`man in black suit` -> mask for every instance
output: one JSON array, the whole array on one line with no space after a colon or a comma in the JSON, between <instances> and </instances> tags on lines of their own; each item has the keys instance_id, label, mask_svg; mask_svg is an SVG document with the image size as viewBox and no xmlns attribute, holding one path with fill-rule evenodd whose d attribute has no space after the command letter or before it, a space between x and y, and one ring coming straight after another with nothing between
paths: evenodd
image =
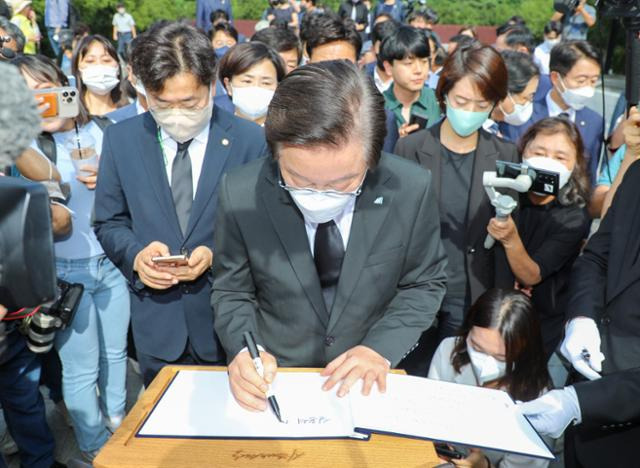
<instances>
[{"instance_id":1,"label":"man in black suit","mask_svg":"<svg viewBox=\"0 0 640 468\"><path fill-rule=\"evenodd\" d=\"M560 349L577 370L592 381L581 382L561 390L554 391L523 407L524 412L541 431L557 435L573 420L582 423L568 431L566 435L565 462L568 467L612 467L633 466L632 460L637 459L636 448L640 435L640 279L640 162L635 162L629 169L598 231L589 241L582 256L576 261L572 275L568 321L565 339Z\"/></svg>"},{"instance_id":2,"label":"man in black suit","mask_svg":"<svg viewBox=\"0 0 640 468\"><path fill-rule=\"evenodd\" d=\"M266 384L274 379L277 366L324 367L325 391L342 382L337 394L343 397L357 380L364 379L363 393L368 394L374 382L384 392L387 374L415 344L421 333L431 325L444 293L446 258L440 241L438 212L429 172L410 162L381 152L385 133L384 101L368 78L347 61L329 61L298 68L281 82L271 103L266 123L267 141L275 158L252 163L225 176L221 185L215 239L218 249L212 297L216 330L228 357L231 389L237 401L247 409L264 410ZM242 332L251 331L264 349L265 379L258 377L243 341Z\"/></svg>"},{"instance_id":3,"label":"man in black suit","mask_svg":"<svg viewBox=\"0 0 640 468\"><path fill-rule=\"evenodd\" d=\"M138 38L133 58L133 72L144 84L150 111L109 127L105 132L95 204L95 230L106 254L128 279L131 291L131 315L133 335L145 385L149 385L161 368L168 363L222 363L226 357L213 333L213 315L210 308L211 265L214 260L213 232L217 202L217 188L223 172L263 156L267 151L263 133L260 127L213 106L211 94L215 84L215 54L207 37L191 26L175 22L160 24ZM158 264L153 258L186 253L189 258L186 265Z\"/></svg>"}]
</instances>

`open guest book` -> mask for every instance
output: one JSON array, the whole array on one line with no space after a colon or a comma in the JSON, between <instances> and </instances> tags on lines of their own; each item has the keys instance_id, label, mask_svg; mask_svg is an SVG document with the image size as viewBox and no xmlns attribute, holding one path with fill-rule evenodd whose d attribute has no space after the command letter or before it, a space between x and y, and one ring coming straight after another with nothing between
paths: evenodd
<instances>
[{"instance_id":1,"label":"open guest book","mask_svg":"<svg viewBox=\"0 0 640 468\"><path fill-rule=\"evenodd\" d=\"M371 433L376 433L441 441L549 459L555 458L544 442L517 408L512 399L503 391L462 385L391 373L387 377L387 393L381 394L375 385L369 396L360 395L361 383L356 384L345 398L336 397L337 387L327 392L320 389L326 378L314 372L279 372L272 386L285 422L281 423L269 409L261 413L248 412L239 406L230 391L227 373L223 371L181 370L175 376L137 433L137 437L173 438L306 439L337 438L353 438L367 440Z\"/></svg>"}]
</instances>

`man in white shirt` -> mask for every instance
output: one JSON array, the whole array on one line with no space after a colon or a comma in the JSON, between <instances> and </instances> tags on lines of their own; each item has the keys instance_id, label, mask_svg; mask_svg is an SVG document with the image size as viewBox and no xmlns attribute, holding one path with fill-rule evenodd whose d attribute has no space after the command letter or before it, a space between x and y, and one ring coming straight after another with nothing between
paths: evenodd
<instances>
[{"instance_id":1,"label":"man in white shirt","mask_svg":"<svg viewBox=\"0 0 640 468\"><path fill-rule=\"evenodd\" d=\"M115 13L112 21L113 31L113 40L118 42L117 51L120 56L122 56L125 50L126 45L132 41L137 36L135 21L131 15L126 10L124 3L119 3L116 8L116 13Z\"/></svg>"},{"instance_id":2,"label":"man in white shirt","mask_svg":"<svg viewBox=\"0 0 640 468\"><path fill-rule=\"evenodd\" d=\"M144 84L149 112L108 127L104 135L95 210L96 234L107 255L129 280L131 292L131 320L137 355L146 386L150 383L160 369L168 363L224 363L224 353L213 333L213 316L209 303L212 264L215 250L213 241L218 183L226 170L263 156L267 150L261 128L213 106L211 96L215 83L215 54L207 37L192 26L179 23L166 23L139 37L132 59L133 74ZM153 257L181 254L188 254L187 265L160 265Z\"/></svg>"},{"instance_id":3,"label":"man in white shirt","mask_svg":"<svg viewBox=\"0 0 640 468\"><path fill-rule=\"evenodd\" d=\"M446 257L440 241L437 207L429 172L390 154L381 154L385 132L384 102L368 78L346 61L328 61L297 68L280 83L271 104L265 128L273 158L257 161L226 175L221 187L215 241L219 251L214 267L213 303L216 331L228 356L231 391L240 405L250 410L264 410L266 385L274 379L278 366L324 367L325 390L336 389L341 397L360 379L364 380L363 393L368 394L374 383L384 392L388 369L398 364L432 323L444 294ZM263 349L264 379L257 374L243 340L244 331L251 331Z\"/></svg>"}]
</instances>

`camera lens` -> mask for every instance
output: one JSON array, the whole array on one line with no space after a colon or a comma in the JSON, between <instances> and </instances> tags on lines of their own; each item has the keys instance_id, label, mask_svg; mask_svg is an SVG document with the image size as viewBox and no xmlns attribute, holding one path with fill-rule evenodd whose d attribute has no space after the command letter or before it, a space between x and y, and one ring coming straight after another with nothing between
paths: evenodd
<instances>
[{"instance_id":1,"label":"camera lens","mask_svg":"<svg viewBox=\"0 0 640 468\"><path fill-rule=\"evenodd\" d=\"M73 98L74 97L76 96L76 92L75 91L71 91L70 94Z\"/></svg>"},{"instance_id":2,"label":"camera lens","mask_svg":"<svg viewBox=\"0 0 640 468\"><path fill-rule=\"evenodd\" d=\"M69 93L65 91L64 93L63 91L63 97L65 97L65 98L69 96Z\"/></svg>"},{"instance_id":3,"label":"camera lens","mask_svg":"<svg viewBox=\"0 0 640 468\"><path fill-rule=\"evenodd\" d=\"M67 103L72 103L73 101L73 99L72 98L68 98L67 101Z\"/></svg>"}]
</instances>

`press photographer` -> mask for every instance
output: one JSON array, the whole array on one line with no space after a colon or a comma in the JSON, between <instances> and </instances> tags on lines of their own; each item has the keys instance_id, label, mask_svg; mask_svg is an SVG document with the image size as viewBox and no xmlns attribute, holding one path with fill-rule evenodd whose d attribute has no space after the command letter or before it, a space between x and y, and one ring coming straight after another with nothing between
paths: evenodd
<instances>
[{"instance_id":1,"label":"press photographer","mask_svg":"<svg viewBox=\"0 0 640 468\"><path fill-rule=\"evenodd\" d=\"M563 40L586 40L588 29L594 26L596 22L596 11L594 7L587 4L587 0L556 0L554 4L555 13L551 16L551 21L560 21L562 24L562 36Z\"/></svg>"},{"instance_id":2,"label":"press photographer","mask_svg":"<svg viewBox=\"0 0 640 468\"><path fill-rule=\"evenodd\" d=\"M40 361L27 347L25 339L16 326L17 314L8 315L7 309L14 311L19 304L31 306L39 302L53 299L55 292L55 281L49 201L46 191L41 185L25 182L16 178L0 177L0 305L0 315L4 316L0 324L0 402L10 431L20 451L21 466L42 468L60 465L54 461L54 439L46 423L44 402L38 388L40 377ZM6 92L0 93L0 169L12 166L40 131L40 117L34 98L17 70L12 66L0 63L0 72ZM15 242L21 236L24 242ZM27 222L17 222L18 218Z\"/></svg>"},{"instance_id":3,"label":"press photographer","mask_svg":"<svg viewBox=\"0 0 640 468\"><path fill-rule=\"evenodd\" d=\"M522 194L520 198L520 208L513 218L509 217L504 221L494 218L488 223L488 233L503 245L509 266L518 288L530 295L540 320L546 358L550 357L561 339L566 307L569 276L572 264L578 255L587 231L589 219L585 206L589 193L589 181L587 175L582 140L576 126L566 118L545 118L530 128L520 140L519 150L525 164L535 168L559 173L559 185L557 195L541 194L536 191Z\"/></svg>"}]
</instances>

